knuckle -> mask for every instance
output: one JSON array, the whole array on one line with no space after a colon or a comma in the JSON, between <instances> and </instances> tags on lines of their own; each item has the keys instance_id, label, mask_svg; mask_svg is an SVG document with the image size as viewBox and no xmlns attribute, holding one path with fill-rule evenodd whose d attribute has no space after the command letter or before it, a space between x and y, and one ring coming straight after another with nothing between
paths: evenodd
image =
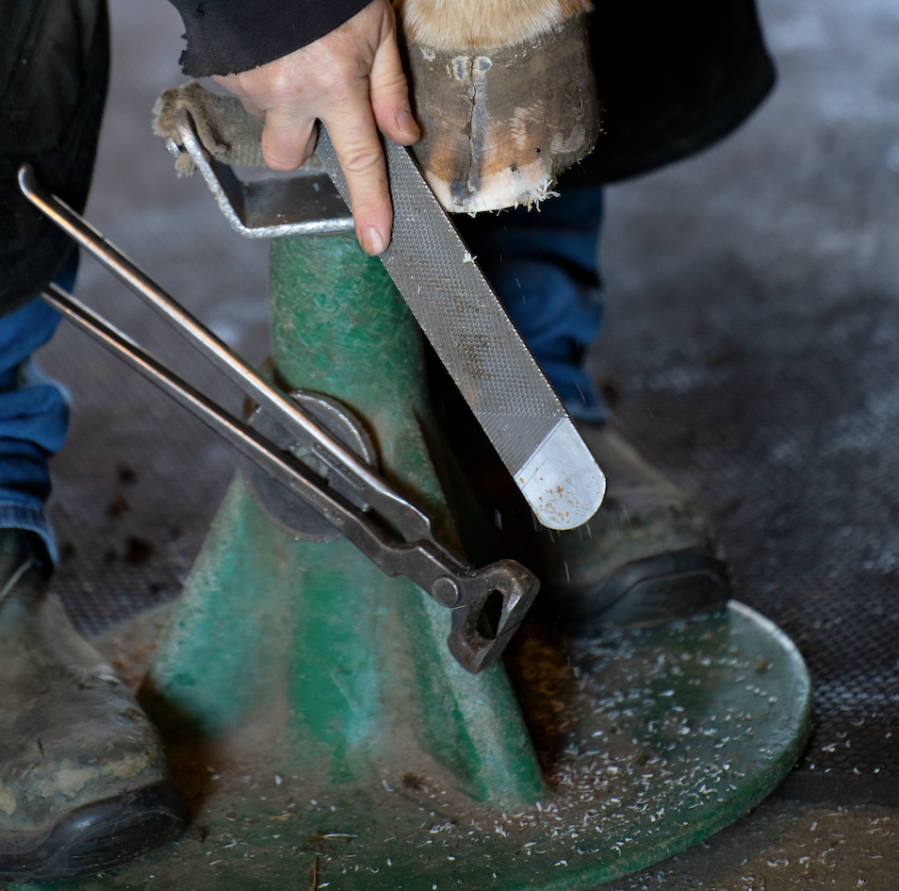
<instances>
[{"instance_id":1,"label":"knuckle","mask_svg":"<svg viewBox=\"0 0 899 891\"><path fill-rule=\"evenodd\" d=\"M391 101L397 101L401 98L405 100L408 93L407 81L404 75L400 73L401 74L380 78L372 84L373 97Z\"/></svg>"},{"instance_id":2,"label":"knuckle","mask_svg":"<svg viewBox=\"0 0 899 891\"><path fill-rule=\"evenodd\" d=\"M382 162L382 156L380 149L372 147L358 147L343 151L339 155L341 166L346 172L358 175L363 175L380 172L379 166Z\"/></svg>"}]
</instances>

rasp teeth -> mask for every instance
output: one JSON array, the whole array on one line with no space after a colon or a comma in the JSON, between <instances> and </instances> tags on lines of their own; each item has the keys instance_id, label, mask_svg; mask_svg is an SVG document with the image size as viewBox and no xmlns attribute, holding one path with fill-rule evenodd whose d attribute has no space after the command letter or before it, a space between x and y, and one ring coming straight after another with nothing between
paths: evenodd
<instances>
[{"instance_id":1,"label":"rasp teeth","mask_svg":"<svg viewBox=\"0 0 899 891\"><path fill-rule=\"evenodd\" d=\"M386 153L394 216L392 242L380 259L438 355L541 523L554 529L571 529L586 523L599 507L605 490L605 478L555 392L406 148L387 142ZM348 197L347 187L334 149L323 127L315 152L345 201Z\"/></svg>"}]
</instances>

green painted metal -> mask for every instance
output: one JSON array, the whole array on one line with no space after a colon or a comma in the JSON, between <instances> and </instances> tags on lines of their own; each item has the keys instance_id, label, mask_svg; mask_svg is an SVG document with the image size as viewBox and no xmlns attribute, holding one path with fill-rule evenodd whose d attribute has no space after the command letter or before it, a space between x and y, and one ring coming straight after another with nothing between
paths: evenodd
<instances>
[{"instance_id":1,"label":"green painted metal","mask_svg":"<svg viewBox=\"0 0 899 891\"><path fill-rule=\"evenodd\" d=\"M641 869L688 848L740 817L774 789L794 764L804 744L810 713L810 683L800 654L774 625L739 603L727 611L704 619L645 631L616 633L579 644L565 643L545 670L536 662L537 684L561 699L559 748L549 770L550 788L538 805L506 809L475 802L444 783L449 774L410 778L399 765L381 774L377 783L336 785L311 773L279 774L263 759L211 774L203 763L192 775L190 793L202 800L192 833L179 843L109 875L76 884L78 891L181 889L185 891L296 891L316 884L343 891L444 891L455 888L509 891L577 891ZM213 770L223 766L211 756Z\"/></svg>"},{"instance_id":2,"label":"green painted metal","mask_svg":"<svg viewBox=\"0 0 899 891\"><path fill-rule=\"evenodd\" d=\"M446 650L450 615L406 579L388 579L344 539L324 544L296 541L274 529L254 507L238 477L233 484L189 580L172 629L159 654L145 697L150 713L167 731L211 739L262 736L284 772L310 768L335 783L369 782L380 767L402 761L410 771L433 772L435 762L451 772L453 785L476 799L511 806L534 802L545 790L532 747L501 665L473 677L459 667ZM273 358L278 380L285 388L315 390L339 398L362 418L376 446L385 475L404 492L431 511L446 538L455 535L430 455L437 438L426 399L420 334L414 320L379 262L363 254L352 237L282 238L272 243L270 286Z\"/></svg>"}]
</instances>

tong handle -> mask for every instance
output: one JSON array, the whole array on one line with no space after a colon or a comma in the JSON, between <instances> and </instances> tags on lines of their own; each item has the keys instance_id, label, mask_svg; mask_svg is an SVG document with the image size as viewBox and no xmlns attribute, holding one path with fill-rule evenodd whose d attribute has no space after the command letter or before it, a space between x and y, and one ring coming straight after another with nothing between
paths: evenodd
<instances>
[{"instance_id":1,"label":"tong handle","mask_svg":"<svg viewBox=\"0 0 899 891\"><path fill-rule=\"evenodd\" d=\"M399 542L285 451L281 451L248 425L238 420L179 377L145 349L53 283L41 297L112 352L194 414L238 450L306 502L389 576L406 576L430 594L440 604L454 611L448 643L451 654L467 670L475 674L496 660L535 597L539 584L530 572L513 561L505 560L475 571L436 541Z\"/></svg>"},{"instance_id":2,"label":"tong handle","mask_svg":"<svg viewBox=\"0 0 899 891\"><path fill-rule=\"evenodd\" d=\"M398 529L407 541L433 538L432 525L429 517L394 491L368 466L264 379L225 343L188 312L123 253L62 200L45 189L30 164L22 164L18 174L20 189L27 198L80 245L106 267L243 391L269 412L300 441L312 443L317 455L359 492L360 496Z\"/></svg>"}]
</instances>

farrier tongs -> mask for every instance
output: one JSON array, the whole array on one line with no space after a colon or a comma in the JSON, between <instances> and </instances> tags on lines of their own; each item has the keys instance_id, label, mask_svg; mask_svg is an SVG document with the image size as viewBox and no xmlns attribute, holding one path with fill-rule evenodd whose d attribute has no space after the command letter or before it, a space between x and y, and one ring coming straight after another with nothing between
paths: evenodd
<instances>
[{"instance_id":1,"label":"farrier tongs","mask_svg":"<svg viewBox=\"0 0 899 891\"><path fill-rule=\"evenodd\" d=\"M236 384L295 439L304 444L371 508L370 514L357 507L295 457L211 401L126 335L53 283L41 297L217 432L245 456L309 505L389 576L405 575L453 614L447 644L452 655L466 670L475 673L496 661L530 606L540 585L534 574L513 560L500 560L481 569L472 568L437 539L430 517L395 491L389 484L284 394L269 383L64 202L44 188L29 164L19 170L19 183L23 194L55 223L111 271Z\"/></svg>"}]
</instances>

